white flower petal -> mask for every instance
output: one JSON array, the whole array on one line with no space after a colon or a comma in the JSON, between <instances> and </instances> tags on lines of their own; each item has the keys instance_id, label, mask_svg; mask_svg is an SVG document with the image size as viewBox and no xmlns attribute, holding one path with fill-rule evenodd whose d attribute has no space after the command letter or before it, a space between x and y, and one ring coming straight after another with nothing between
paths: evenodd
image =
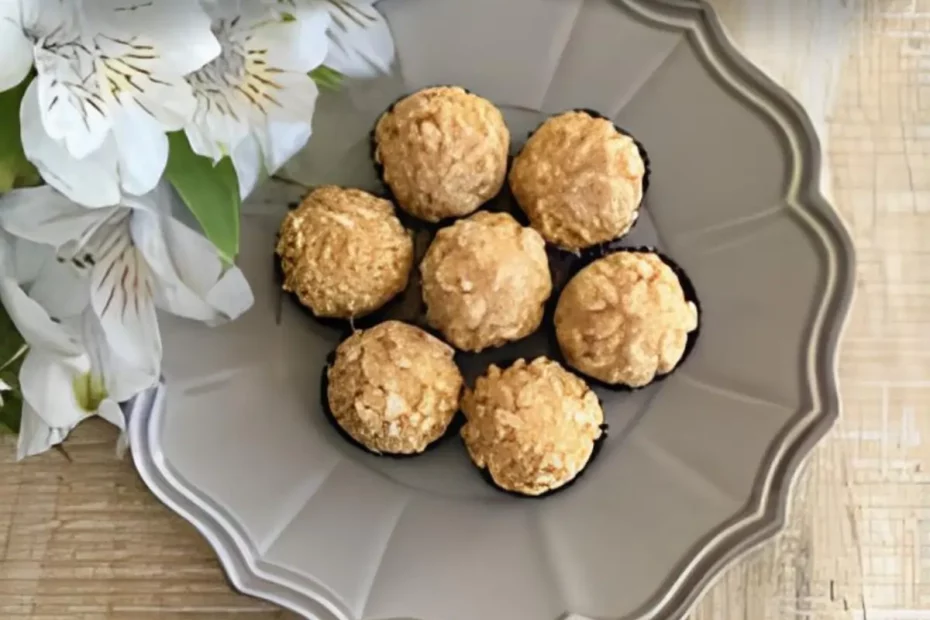
<instances>
[{"instance_id":1,"label":"white flower petal","mask_svg":"<svg viewBox=\"0 0 930 620\"><path fill-rule=\"evenodd\" d=\"M0 65L0 92L8 90L20 84L26 77L33 63L33 46L24 34L19 7L19 2L11 0L0 0L0 57L3 61Z\"/></svg>"},{"instance_id":2,"label":"white flower petal","mask_svg":"<svg viewBox=\"0 0 930 620\"><path fill-rule=\"evenodd\" d=\"M139 393L156 385L159 378L158 372L151 369L137 368L118 354L110 345L99 319L93 311L88 311L79 319L81 330L92 370L97 376L101 376L108 398L116 402L125 402Z\"/></svg>"},{"instance_id":3,"label":"white flower petal","mask_svg":"<svg viewBox=\"0 0 930 620\"><path fill-rule=\"evenodd\" d=\"M136 93L134 99L157 120L163 131L177 131L183 129L191 120L196 110L197 104L192 89L185 79L180 78L170 82L166 81L147 85L144 92Z\"/></svg>"},{"instance_id":4,"label":"white flower petal","mask_svg":"<svg viewBox=\"0 0 930 620\"><path fill-rule=\"evenodd\" d=\"M132 220L133 240L154 273L155 295L159 306L175 315L212 324L235 318L251 306L253 298L250 288L238 268L224 270L211 243L201 235L168 217L137 213Z\"/></svg>"},{"instance_id":5,"label":"white flower petal","mask_svg":"<svg viewBox=\"0 0 930 620\"><path fill-rule=\"evenodd\" d=\"M268 119L310 122L318 94L318 87L308 74L308 70L290 70L275 63L272 57L295 53L300 47L298 43L286 48L282 42L275 46L269 43L263 44L251 38L246 47L247 58L255 60L246 63L245 76L241 85L235 90L241 108L253 126L263 123Z\"/></svg>"},{"instance_id":6,"label":"white flower petal","mask_svg":"<svg viewBox=\"0 0 930 620\"><path fill-rule=\"evenodd\" d=\"M30 349L23 361L20 371L20 384L24 400L29 403L48 426L55 428L71 428L92 413L82 409L75 396L75 381L90 370L89 362L86 356L62 357L37 349Z\"/></svg>"},{"instance_id":7,"label":"white flower petal","mask_svg":"<svg viewBox=\"0 0 930 620\"><path fill-rule=\"evenodd\" d=\"M54 250L46 245L34 243L25 239L13 237L0 228L0 243L6 243L12 249L12 259L10 263L12 267L12 273L7 272L21 285L36 280L48 261L54 259Z\"/></svg>"},{"instance_id":8,"label":"white flower petal","mask_svg":"<svg viewBox=\"0 0 930 620\"><path fill-rule=\"evenodd\" d=\"M198 69L215 58L220 52L220 46L211 29L211 20L199 2L188 0L159 0L155 2L141 2L137 0L94 0L84 3L86 18L96 34L94 41L108 57L120 60L120 72L138 77L153 76L160 79L169 76L182 76ZM136 82L143 90L146 84Z\"/></svg>"},{"instance_id":9,"label":"white flower petal","mask_svg":"<svg viewBox=\"0 0 930 620\"><path fill-rule=\"evenodd\" d=\"M305 75L324 62L328 51L326 32L331 24L330 14L321 4L298 4L291 12L294 20L269 21L264 25L249 32L249 37L244 46L254 54L259 50L268 50L262 56L264 62L277 69Z\"/></svg>"},{"instance_id":10,"label":"white flower petal","mask_svg":"<svg viewBox=\"0 0 930 620\"><path fill-rule=\"evenodd\" d=\"M103 419L117 427L120 432L116 447L116 454L117 458L123 458L128 447L128 435L126 431L126 417L121 407L115 401L107 399L101 403L97 413Z\"/></svg>"},{"instance_id":11,"label":"white flower petal","mask_svg":"<svg viewBox=\"0 0 930 620\"><path fill-rule=\"evenodd\" d=\"M136 101L141 107L140 112L148 117L162 132L180 130L192 117L196 108L196 102L190 85L184 77L190 70L191 64L185 55L183 62L172 64L166 57L166 44L159 44L150 40L153 33L146 24L146 35L138 37L138 25L136 34L117 37L98 35L95 39L104 51L97 62L97 71L101 78L100 88L104 91L104 99L114 111L132 101ZM209 37L211 58L219 52L219 45L208 28L204 34ZM177 43L175 52L186 49L185 43ZM174 57L173 53L167 53L167 57ZM195 7L197 3L186 3ZM198 69L202 63L195 63Z\"/></svg>"},{"instance_id":12,"label":"white flower petal","mask_svg":"<svg viewBox=\"0 0 930 620\"><path fill-rule=\"evenodd\" d=\"M63 442L76 424L70 427L61 427L55 428L48 425L32 406L24 402L23 405L17 447L17 460L22 460L30 456L38 455Z\"/></svg>"},{"instance_id":13,"label":"white flower petal","mask_svg":"<svg viewBox=\"0 0 930 620\"><path fill-rule=\"evenodd\" d=\"M207 129L206 125L207 121L207 114L195 115L196 121L188 124L185 128L185 133L192 150L197 154L209 158L215 163L224 157L225 153L223 147L216 141Z\"/></svg>"},{"instance_id":14,"label":"white flower petal","mask_svg":"<svg viewBox=\"0 0 930 620\"><path fill-rule=\"evenodd\" d=\"M309 126L313 116L319 92L317 85L306 73L283 72L275 76L274 81L278 89L274 94L276 104L272 106L264 106L264 113L260 116L253 116L255 124L266 121L300 122Z\"/></svg>"},{"instance_id":15,"label":"white flower petal","mask_svg":"<svg viewBox=\"0 0 930 620\"><path fill-rule=\"evenodd\" d=\"M178 272L182 280L195 291L203 292L209 289L222 274L223 265L212 244L200 233L196 231L196 218L189 218L190 227L178 220L181 215L190 216L190 212L176 191L168 184L160 184L156 190L141 198L148 206L145 213L135 212L129 226L135 246L141 250L157 279L162 277L162 268L168 266L170 273ZM149 250L165 246L166 252Z\"/></svg>"},{"instance_id":16,"label":"white flower petal","mask_svg":"<svg viewBox=\"0 0 930 620\"><path fill-rule=\"evenodd\" d=\"M113 132L118 151L120 180L122 189L129 194L140 195L148 193L156 186L164 171L168 158L168 140L160 123L145 111L133 100L127 99L115 112Z\"/></svg>"},{"instance_id":17,"label":"white flower petal","mask_svg":"<svg viewBox=\"0 0 930 620\"><path fill-rule=\"evenodd\" d=\"M142 255L132 243L128 225L120 225L111 231L105 246L101 245L91 276L91 305L99 318L109 344L117 354L134 367L158 376L162 354L162 344L154 304L152 274Z\"/></svg>"},{"instance_id":18,"label":"white flower petal","mask_svg":"<svg viewBox=\"0 0 930 620\"><path fill-rule=\"evenodd\" d=\"M87 231L95 227L112 212L112 208L100 209L89 209L79 206L50 186L14 190L0 197L0 227L16 236L35 242L60 247L72 240L81 237Z\"/></svg>"},{"instance_id":19,"label":"white flower petal","mask_svg":"<svg viewBox=\"0 0 930 620\"><path fill-rule=\"evenodd\" d=\"M215 163L234 150L237 145L249 136L249 126L242 110L237 111L239 105L235 98L221 91L215 89L214 83L199 73L190 76L197 99L197 109L191 122L185 128L185 133L194 152L200 155L211 158Z\"/></svg>"},{"instance_id":20,"label":"white flower petal","mask_svg":"<svg viewBox=\"0 0 930 620\"><path fill-rule=\"evenodd\" d=\"M227 270L223 276L207 293L206 301L221 314L223 321L209 321L208 324L215 325L226 320L235 320L247 311L254 304L254 297L248 282L239 267L232 267Z\"/></svg>"},{"instance_id":21,"label":"white flower petal","mask_svg":"<svg viewBox=\"0 0 930 620\"><path fill-rule=\"evenodd\" d=\"M74 265L57 260L52 256L48 256L43 266L32 283L28 287L28 296L34 300L55 320L62 321L81 315L90 303L90 284L87 271L77 269Z\"/></svg>"},{"instance_id":22,"label":"white flower petal","mask_svg":"<svg viewBox=\"0 0 930 620\"><path fill-rule=\"evenodd\" d=\"M88 51L79 51L65 56L38 48L35 58L38 75L34 82L37 87L37 99L43 126L48 136L53 140L60 141L72 158L83 159L100 148L108 136L112 121L106 104L97 87L97 79L93 57ZM81 50L80 46L69 46L69 49Z\"/></svg>"},{"instance_id":23,"label":"white flower petal","mask_svg":"<svg viewBox=\"0 0 930 620\"><path fill-rule=\"evenodd\" d=\"M258 141L254 135L250 135L236 146L231 153L230 157L236 173L240 191L240 196L243 200L252 193L261 178L265 176L266 171L262 159L261 149Z\"/></svg>"},{"instance_id":24,"label":"white flower petal","mask_svg":"<svg viewBox=\"0 0 930 620\"><path fill-rule=\"evenodd\" d=\"M120 198L119 181L117 173L117 153L115 144L112 139L105 140L103 145L98 151L80 160L74 159L63 144L51 138L45 130L40 116L36 80L34 80L27 89L21 104L21 135L25 155L37 168L45 181L76 202L89 207L99 207L117 204Z\"/></svg>"},{"instance_id":25,"label":"white flower petal","mask_svg":"<svg viewBox=\"0 0 930 620\"><path fill-rule=\"evenodd\" d=\"M69 356L78 355L81 351L81 346L77 336L64 325L54 321L39 303L27 295L12 277L0 277L0 300L19 332L28 344L35 349L47 350L56 354Z\"/></svg>"},{"instance_id":26,"label":"white flower petal","mask_svg":"<svg viewBox=\"0 0 930 620\"><path fill-rule=\"evenodd\" d=\"M347 76L361 78L372 77L380 73L388 73L395 54L394 42L386 20L370 2L355 0L316 0L327 4L332 20L328 35L331 44L325 64Z\"/></svg>"},{"instance_id":27,"label":"white flower petal","mask_svg":"<svg viewBox=\"0 0 930 620\"><path fill-rule=\"evenodd\" d=\"M265 125L265 131L255 131L259 142L263 154L265 167L271 175L285 164L305 146L311 135L312 131L310 122L293 122L271 121Z\"/></svg>"},{"instance_id":28,"label":"white flower petal","mask_svg":"<svg viewBox=\"0 0 930 620\"><path fill-rule=\"evenodd\" d=\"M77 355L80 351L80 343L76 333L61 323L60 318L68 315L64 313L50 315L50 311L56 313L63 308L44 306L44 302L63 300L68 304L80 304L82 296L86 298L87 286L85 281L83 288L71 288L57 277L58 273L55 268L62 268L55 259L53 248L10 236L5 231L0 231L0 301L20 333L31 346L43 348L65 355ZM58 296L48 299L41 298L45 289L53 290ZM38 286L40 298L29 295ZM65 298L70 293L75 298Z\"/></svg>"},{"instance_id":29,"label":"white flower petal","mask_svg":"<svg viewBox=\"0 0 930 620\"><path fill-rule=\"evenodd\" d=\"M72 40L81 21L83 2L72 0L12 0L18 3L22 14L22 22L26 29L40 39L43 44L50 44L59 46Z\"/></svg>"}]
</instances>

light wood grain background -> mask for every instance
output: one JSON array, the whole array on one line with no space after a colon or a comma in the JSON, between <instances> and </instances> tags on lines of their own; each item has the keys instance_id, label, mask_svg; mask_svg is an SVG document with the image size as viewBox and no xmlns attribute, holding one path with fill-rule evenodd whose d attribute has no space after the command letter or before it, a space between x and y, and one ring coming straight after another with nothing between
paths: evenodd
<instances>
[{"instance_id":1,"label":"light wood grain background","mask_svg":"<svg viewBox=\"0 0 930 620\"><path fill-rule=\"evenodd\" d=\"M805 105L823 137L828 155L826 182L859 248L858 294L844 340L840 365L844 414L838 426L812 454L795 484L788 527L781 535L749 554L719 578L692 613L692 620L873 619L930 620L930 582L930 289L930 0L716 0L715 5L735 42ZM93 420L78 429L67 445L70 462L56 451L17 465L12 437L0 437L0 619L120 620L293 619L294 615L231 592L209 547L190 526L161 506L145 489L128 462L113 460L114 431Z\"/></svg>"}]
</instances>

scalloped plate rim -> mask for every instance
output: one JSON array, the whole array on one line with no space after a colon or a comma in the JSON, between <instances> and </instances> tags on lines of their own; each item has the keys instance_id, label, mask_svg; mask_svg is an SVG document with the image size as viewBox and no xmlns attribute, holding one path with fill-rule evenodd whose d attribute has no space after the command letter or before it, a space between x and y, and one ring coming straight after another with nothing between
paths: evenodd
<instances>
[{"instance_id":1,"label":"scalloped plate rim","mask_svg":"<svg viewBox=\"0 0 930 620\"><path fill-rule=\"evenodd\" d=\"M687 13L685 28L706 36L711 61L721 78L738 88L742 86L782 111L781 118L774 118L798 148L800 179L796 194L801 215L815 219L822 229L816 236L823 248L836 254L835 274L827 285L833 289L819 309L821 326L814 347L816 367L827 371L810 388L822 406L798 412L770 445L750 499L736 514L703 537L685 553L670 576L637 611L619 620L647 620L683 616L731 563L767 540L784 527L790 489L806 456L833 425L840 412L837 370L839 340L846 326L854 292L855 254L850 236L838 212L823 195L820 188L822 153L816 133L806 111L791 95L746 58L731 42L714 10L706 0L610 0L625 5L646 18L659 20L653 12L664 10ZM264 563L236 522L167 469L155 431L162 416L165 388L162 384L127 404L133 461L146 486L168 507L194 525L213 547L233 587L242 592L272 602L318 620L353 620L348 610L330 603L323 588L297 586L285 570ZM720 71L719 64L728 65L732 78Z\"/></svg>"}]
</instances>

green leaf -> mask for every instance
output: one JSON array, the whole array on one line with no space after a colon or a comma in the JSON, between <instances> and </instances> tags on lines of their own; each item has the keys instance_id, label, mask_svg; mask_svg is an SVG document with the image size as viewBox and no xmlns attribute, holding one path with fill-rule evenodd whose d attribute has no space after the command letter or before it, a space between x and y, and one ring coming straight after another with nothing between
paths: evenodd
<instances>
[{"instance_id":1,"label":"green leaf","mask_svg":"<svg viewBox=\"0 0 930 620\"><path fill-rule=\"evenodd\" d=\"M0 303L0 371L5 370L11 360L19 354L25 343L12 320L3 306Z\"/></svg>"},{"instance_id":2,"label":"green leaf","mask_svg":"<svg viewBox=\"0 0 930 620\"><path fill-rule=\"evenodd\" d=\"M7 432L18 434L20 427L22 411L22 398L17 389L16 391L7 391L2 393L3 400L3 404L0 408L0 433Z\"/></svg>"},{"instance_id":3,"label":"green leaf","mask_svg":"<svg viewBox=\"0 0 930 620\"><path fill-rule=\"evenodd\" d=\"M229 264L233 262L239 250L240 227L240 209L241 203L237 175L229 157L225 157L214 165L211 159L194 153L183 131L168 133L170 151L165 176L178 192L201 226L206 237L214 244L220 257Z\"/></svg>"},{"instance_id":4,"label":"green leaf","mask_svg":"<svg viewBox=\"0 0 930 620\"><path fill-rule=\"evenodd\" d=\"M324 65L320 65L308 74L320 88L331 90L337 90L341 87L343 76L341 73Z\"/></svg>"},{"instance_id":5,"label":"green leaf","mask_svg":"<svg viewBox=\"0 0 930 620\"><path fill-rule=\"evenodd\" d=\"M41 181L37 170L26 158L22 148L20 130L20 103L27 86L34 77L32 73L21 83L12 89L0 93L0 142L0 194L16 187L37 185Z\"/></svg>"},{"instance_id":6,"label":"green leaf","mask_svg":"<svg viewBox=\"0 0 930 620\"><path fill-rule=\"evenodd\" d=\"M0 379L12 388L12 390L0 392L0 397L3 401L0 411L0 430L8 430L15 433L19 431L22 403L19 388L18 376L20 367L24 358L25 343L3 306L0 304Z\"/></svg>"}]
</instances>

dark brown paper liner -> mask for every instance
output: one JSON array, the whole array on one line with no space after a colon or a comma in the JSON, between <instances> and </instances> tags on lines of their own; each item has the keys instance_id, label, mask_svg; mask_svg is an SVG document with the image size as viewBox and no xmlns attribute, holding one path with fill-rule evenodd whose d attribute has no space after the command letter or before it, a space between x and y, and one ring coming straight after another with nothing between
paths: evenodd
<instances>
[{"instance_id":1,"label":"dark brown paper liner","mask_svg":"<svg viewBox=\"0 0 930 620\"><path fill-rule=\"evenodd\" d=\"M427 446L421 453L398 453L376 452L354 438L338 423L330 407L328 399L328 371L335 361L336 355L336 348L328 354L325 365L321 374L321 405L324 416L335 431L349 444L373 456L402 460L414 458L431 451L452 437L458 434L464 423L464 417L460 410L456 412L443 434Z\"/></svg>"},{"instance_id":2,"label":"dark brown paper liner","mask_svg":"<svg viewBox=\"0 0 930 620\"><path fill-rule=\"evenodd\" d=\"M639 220L640 211L644 208L646 196L650 185L651 175L651 161L647 151L643 145L633 134L616 124L603 114L594 110L585 108L576 108L568 111L585 113L594 118L602 119L611 122L617 132L631 138L636 146L645 168L645 172L642 182L642 196L638 206L636 216L629 229L617 237L604 243L609 244L617 242L628 236L635 228ZM567 112L561 112L550 116L527 135L527 142L545 122ZM523 212L514 198L513 203L521 213ZM557 248L561 252L574 253L568 249ZM507 184L509 190L509 180Z\"/></svg>"},{"instance_id":3,"label":"dark brown paper liner","mask_svg":"<svg viewBox=\"0 0 930 620\"><path fill-rule=\"evenodd\" d=\"M406 217L401 219L406 228L423 229L434 233L439 229L450 225L459 219L463 219L481 210L496 211L506 210L510 212L510 208L504 209L501 205L501 195L508 186L506 179L502 187L502 191L466 215L449 217L434 223L420 219L407 212L397 199L384 177L384 166L377 161L376 154L377 149L376 128L379 121L387 114L391 113L399 102L411 96L428 89L445 87L452 88L460 88L468 94L477 94L462 86L451 84L435 84L403 95L394 100L378 117L369 134L369 152L371 161L382 189L381 193L395 204L399 213ZM509 171L512 158L508 157L507 171Z\"/></svg>"},{"instance_id":4,"label":"dark brown paper liner","mask_svg":"<svg viewBox=\"0 0 930 620\"><path fill-rule=\"evenodd\" d=\"M688 334L685 349L679 361L669 372L656 375L652 381L644 386L634 387L623 384L610 384L590 376L568 363L563 354L556 335L554 316L554 309L558 299L552 307L553 314L549 316L548 328L554 344L554 359L586 380L590 385L616 392L634 392L663 381L681 367L693 350L700 334L703 322L703 310L695 288L687 273L672 259L667 255L650 246L623 247L618 241L593 248L583 252L581 256L577 257L570 269L571 273L566 283L583 269L600 258L620 252L655 254L674 272L680 283L685 299L695 304L698 314L698 324L696 329Z\"/></svg>"}]
</instances>

